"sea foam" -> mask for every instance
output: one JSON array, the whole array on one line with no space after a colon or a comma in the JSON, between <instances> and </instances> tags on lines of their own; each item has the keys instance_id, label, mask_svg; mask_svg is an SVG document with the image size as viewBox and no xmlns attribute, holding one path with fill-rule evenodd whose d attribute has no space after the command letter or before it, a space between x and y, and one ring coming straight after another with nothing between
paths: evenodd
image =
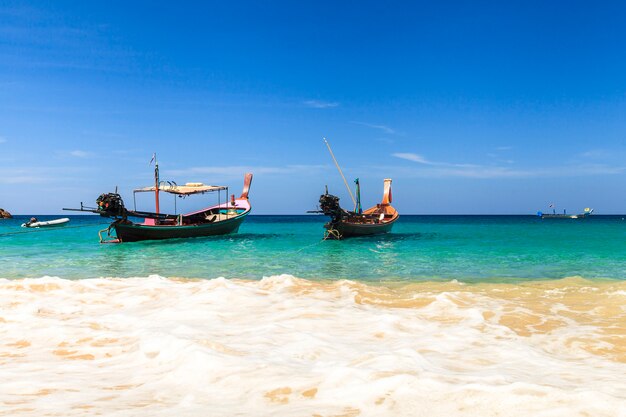
<instances>
[{"instance_id":1,"label":"sea foam","mask_svg":"<svg viewBox=\"0 0 626 417\"><path fill-rule=\"evenodd\" d=\"M255 281L228 279L192 280L157 277L68 280L52 277L0 281L0 412L13 416L75 415L150 416L314 415L325 416L522 416L626 416L625 283L587 281L578 278L522 284L494 284L464 285L458 282L372 285L351 281L313 281L282 274Z\"/></svg>"}]
</instances>

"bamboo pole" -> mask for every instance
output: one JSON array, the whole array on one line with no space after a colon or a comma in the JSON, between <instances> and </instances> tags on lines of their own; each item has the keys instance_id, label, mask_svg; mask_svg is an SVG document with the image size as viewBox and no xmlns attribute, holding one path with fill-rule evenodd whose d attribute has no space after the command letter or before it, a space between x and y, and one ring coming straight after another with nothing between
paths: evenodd
<instances>
[{"instance_id":1,"label":"bamboo pole","mask_svg":"<svg viewBox=\"0 0 626 417\"><path fill-rule=\"evenodd\" d=\"M351 198L356 208L356 201L341 169L336 159L328 141L324 137L323 139L337 168L342 178Z\"/></svg>"}]
</instances>

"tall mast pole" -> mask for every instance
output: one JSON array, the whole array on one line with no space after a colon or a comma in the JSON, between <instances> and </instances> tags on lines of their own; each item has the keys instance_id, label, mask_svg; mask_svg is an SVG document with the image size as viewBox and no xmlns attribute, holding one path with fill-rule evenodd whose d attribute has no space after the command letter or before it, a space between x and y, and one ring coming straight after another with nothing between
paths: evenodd
<instances>
[{"instance_id":1,"label":"tall mast pole","mask_svg":"<svg viewBox=\"0 0 626 417\"><path fill-rule=\"evenodd\" d=\"M324 137L323 139L337 168L342 178L351 198L356 208L356 201L349 186L341 169L336 159L328 141Z\"/></svg>"},{"instance_id":2,"label":"tall mast pole","mask_svg":"<svg viewBox=\"0 0 626 417\"><path fill-rule=\"evenodd\" d=\"M160 185L159 173L158 162L156 156L156 152L153 157L155 164L154 176L155 178L155 205L156 211L155 209L157 216L160 212L159 201L159 183Z\"/></svg>"}]
</instances>

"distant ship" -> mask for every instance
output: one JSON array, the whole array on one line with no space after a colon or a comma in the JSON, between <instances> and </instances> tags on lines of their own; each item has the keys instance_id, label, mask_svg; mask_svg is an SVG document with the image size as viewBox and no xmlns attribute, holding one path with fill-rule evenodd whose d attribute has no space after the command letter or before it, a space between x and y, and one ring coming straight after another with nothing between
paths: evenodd
<instances>
[{"instance_id":1,"label":"distant ship","mask_svg":"<svg viewBox=\"0 0 626 417\"><path fill-rule=\"evenodd\" d=\"M589 217L593 213L594 209L590 208L585 208L583 213L577 214L567 214L565 209L562 213L556 213L556 210L553 209L553 213L543 213L540 211L537 212L537 215L543 219L583 219Z\"/></svg>"}]
</instances>

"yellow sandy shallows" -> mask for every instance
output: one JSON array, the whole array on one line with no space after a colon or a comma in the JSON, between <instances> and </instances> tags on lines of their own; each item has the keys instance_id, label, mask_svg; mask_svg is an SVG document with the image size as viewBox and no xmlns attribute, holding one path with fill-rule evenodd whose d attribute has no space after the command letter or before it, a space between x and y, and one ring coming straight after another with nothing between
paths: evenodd
<instances>
[{"instance_id":1,"label":"yellow sandy shallows","mask_svg":"<svg viewBox=\"0 0 626 417\"><path fill-rule=\"evenodd\" d=\"M456 282L370 285L351 281L317 282L282 275L257 281L164 279L159 277L70 281L56 278L0 280L0 416L91 415L210 416L251 415L260 416L476 416L562 416L567 415L626 416L626 282L592 282L577 278L522 284L489 284L465 285Z\"/></svg>"}]
</instances>

